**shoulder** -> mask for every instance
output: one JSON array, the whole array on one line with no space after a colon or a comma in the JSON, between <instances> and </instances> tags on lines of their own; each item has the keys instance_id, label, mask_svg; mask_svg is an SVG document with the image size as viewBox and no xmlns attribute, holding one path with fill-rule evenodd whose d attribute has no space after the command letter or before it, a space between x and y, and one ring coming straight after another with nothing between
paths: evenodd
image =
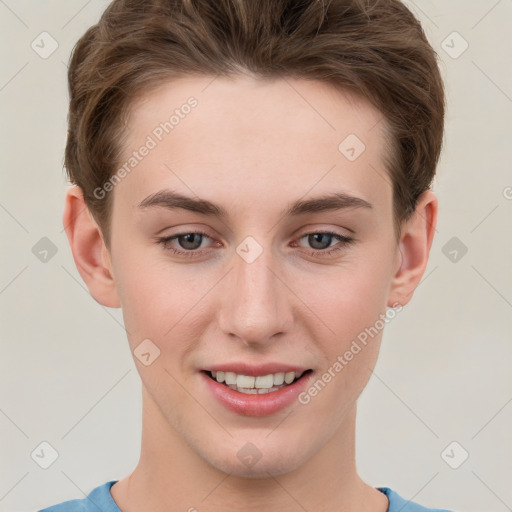
<instances>
[{"instance_id":1,"label":"shoulder","mask_svg":"<svg viewBox=\"0 0 512 512\"><path fill-rule=\"evenodd\" d=\"M103 484L93 489L88 496L82 499L75 499L67 501L40 510L37 512L121 512L114 501L110 492L110 487L117 481L115 480Z\"/></svg>"},{"instance_id":2,"label":"shoulder","mask_svg":"<svg viewBox=\"0 0 512 512\"><path fill-rule=\"evenodd\" d=\"M453 512L445 509L431 508L425 507L417 503L407 500L403 498L396 492L389 488L385 487L378 487L377 489L382 492L388 497L389 503L389 507L387 512Z\"/></svg>"}]
</instances>

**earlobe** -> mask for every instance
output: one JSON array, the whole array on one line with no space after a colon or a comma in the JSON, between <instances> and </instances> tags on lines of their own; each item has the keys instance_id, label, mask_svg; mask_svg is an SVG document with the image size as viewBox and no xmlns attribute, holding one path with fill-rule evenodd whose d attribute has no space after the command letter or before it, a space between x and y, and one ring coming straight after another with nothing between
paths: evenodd
<instances>
[{"instance_id":1,"label":"earlobe","mask_svg":"<svg viewBox=\"0 0 512 512\"><path fill-rule=\"evenodd\" d=\"M424 273L428 263L429 254L437 222L438 205L437 198L431 190L426 190L418 199L416 208L410 219L404 223L398 247L401 263L392 280L388 302L388 307L407 304L410 300Z\"/></svg>"},{"instance_id":2,"label":"earlobe","mask_svg":"<svg viewBox=\"0 0 512 512\"><path fill-rule=\"evenodd\" d=\"M112 271L109 252L104 243L100 229L90 213L85 203L81 189L76 185L67 190L63 219L63 223L77 269L94 299L102 305L113 308L121 307Z\"/></svg>"}]
</instances>

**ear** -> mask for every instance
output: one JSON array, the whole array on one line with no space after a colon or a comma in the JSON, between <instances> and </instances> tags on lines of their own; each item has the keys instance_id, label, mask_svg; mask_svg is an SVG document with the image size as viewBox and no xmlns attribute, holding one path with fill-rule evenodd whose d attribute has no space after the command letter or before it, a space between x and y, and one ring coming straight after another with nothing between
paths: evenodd
<instances>
[{"instance_id":1,"label":"ear","mask_svg":"<svg viewBox=\"0 0 512 512\"><path fill-rule=\"evenodd\" d=\"M65 207L63 217L63 223L77 269L94 299L102 305L113 308L121 307L113 275L109 251L106 246L100 229L90 213L85 203L81 189L77 185L68 189L65 200Z\"/></svg>"},{"instance_id":2,"label":"ear","mask_svg":"<svg viewBox=\"0 0 512 512\"><path fill-rule=\"evenodd\" d=\"M428 258L433 239L437 221L438 205L437 198L431 190L426 190L418 199L416 208L409 220L403 223L398 248L398 268L392 279L387 307L395 307L399 304L406 305L410 300L423 275L428 263Z\"/></svg>"}]
</instances>

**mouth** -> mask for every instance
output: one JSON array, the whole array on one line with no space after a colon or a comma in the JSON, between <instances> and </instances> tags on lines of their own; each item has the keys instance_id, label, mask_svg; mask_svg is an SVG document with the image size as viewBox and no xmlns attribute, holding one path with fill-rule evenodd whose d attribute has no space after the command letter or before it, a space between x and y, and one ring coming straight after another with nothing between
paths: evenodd
<instances>
[{"instance_id":1,"label":"mouth","mask_svg":"<svg viewBox=\"0 0 512 512\"><path fill-rule=\"evenodd\" d=\"M312 372L312 368L307 370L299 372L292 371L271 373L264 375L249 376L228 371L202 370L210 379L232 390L243 394L252 395L261 395L275 392L292 385L303 378L308 374Z\"/></svg>"}]
</instances>

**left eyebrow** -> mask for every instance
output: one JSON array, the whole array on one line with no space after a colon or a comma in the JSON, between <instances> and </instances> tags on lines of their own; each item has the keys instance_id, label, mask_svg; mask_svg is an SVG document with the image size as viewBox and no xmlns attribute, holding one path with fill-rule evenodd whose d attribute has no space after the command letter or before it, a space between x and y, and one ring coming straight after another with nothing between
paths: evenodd
<instances>
[{"instance_id":1,"label":"left eyebrow","mask_svg":"<svg viewBox=\"0 0 512 512\"><path fill-rule=\"evenodd\" d=\"M185 195L171 190L161 190L143 199L137 206L142 209L153 207L162 207L168 209L174 209L179 208L209 216L214 216L224 218L228 217L228 212L222 207L210 201ZM352 208L361 208L372 209L372 205L364 199L344 193L338 192L339 193L326 194L322 196L315 198L303 200L299 200L293 203L281 213L281 217L285 217L296 216L304 214L347 209Z\"/></svg>"},{"instance_id":2,"label":"left eyebrow","mask_svg":"<svg viewBox=\"0 0 512 512\"><path fill-rule=\"evenodd\" d=\"M321 197L304 200L300 200L292 204L288 209L283 212L283 216L295 216L308 213L313 213L325 211L342 210L352 208L363 208L372 209L372 205L364 199L344 193L339 193L327 194Z\"/></svg>"}]
</instances>

